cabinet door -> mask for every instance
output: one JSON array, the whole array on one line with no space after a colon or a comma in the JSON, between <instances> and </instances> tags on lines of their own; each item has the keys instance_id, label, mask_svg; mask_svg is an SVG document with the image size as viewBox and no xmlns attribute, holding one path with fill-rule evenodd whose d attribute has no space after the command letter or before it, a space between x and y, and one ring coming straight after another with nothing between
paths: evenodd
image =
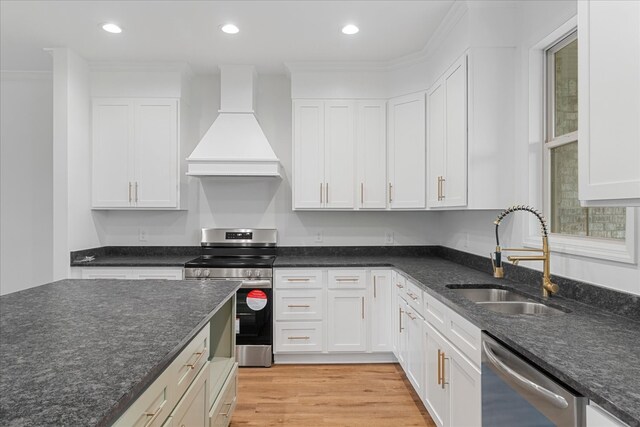
<instances>
[{"instance_id":1,"label":"cabinet door","mask_svg":"<svg viewBox=\"0 0 640 427\"><path fill-rule=\"evenodd\" d=\"M446 385L443 387L441 379L441 362L440 353L446 350L447 346L444 339L428 322L424 322L423 326L424 360L424 402L432 418L438 427L442 427L445 425L451 425L447 422L448 410L448 390ZM480 423L473 425L482 425Z\"/></svg>"},{"instance_id":2,"label":"cabinet door","mask_svg":"<svg viewBox=\"0 0 640 427\"><path fill-rule=\"evenodd\" d=\"M481 409L482 404L481 399L481 374L479 370L453 346L449 346L444 359L444 375L449 394L449 404L448 425L455 426L478 426L482 425Z\"/></svg>"},{"instance_id":3,"label":"cabinet door","mask_svg":"<svg viewBox=\"0 0 640 427\"><path fill-rule=\"evenodd\" d=\"M594 1L578 2L578 39L580 50L578 67L579 121L579 199L592 205L640 206L640 106L640 1Z\"/></svg>"},{"instance_id":4,"label":"cabinet door","mask_svg":"<svg viewBox=\"0 0 640 427\"><path fill-rule=\"evenodd\" d=\"M393 339L392 335L394 322L393 323L392 295L394 291L391 284L391 271L379 271L373 270L371 273L371 281L369 289L369 298L371 302L371 312L375 316L368 316L371 320L371 352L391 352L393 349Z\"/></svg>"},{"instance_id":5,"label":"cabinet door","mask_svg":"<svg viewBox=\"0 0 640 427\"><path fill-rule=\"evenodd\" d=\"M357 151L358 177L357 187L358 197L357 206L361 209L385 209L387 201L386 147L386 101L359 101L357 105Z\"/></svg>"},{"instance_id":6,"label":"cabinet door","mask_svg":"<svg viewBox=\"0 0 640 427\"><path fill-rule=\"evenodd\" d=\"M293 207L298 209L311 208L321 208L324 204L324 114L324 101L312 101L294 100L293 104L294 114L294 142L293 187Z\"/></svg>"},{"instance_id":7,"label":"cabinet door","mask_svg":"<svg viewBox=\"0 0 640 427\"><path fill-rule=\"evenodd\" d=\"M445 87L441 79L427 92L427 112L428 116L427 127L427 151L428 173L427 185L428 207L442 207L441 182L445 175L445 165L444 161L445 155Z\"/></svg>"},{"instance_id":8,"label":"cabinet door","mask_svg":"<svg viewBox=\"0 0 640 427\"><path fill-rule=\"evenodd\" d=\"M362 352L366 350L365 296L366 290L328 290L328 346L327 348L329 352Z\"/></svg>"},{"instance_id":9,"label":"cabinet door","mask_svg":"<svg viewBox=\"0 0 640 427\"><path fill-rule=\"evenodd\" d=\"M444 75L445 102L445 173L441 188L443 205L448 207L465 206L467 202L467 59L465 55Z\"/></svg>"},{"instance_id":10,"label":"cabinet door","mask_svg":"<svg viewBox=\"0 0 640 427\"><path fill-rule=\"evenodd\" d=\"M145 208L177 208L178 182L178 101L174 99L149 99L135 101L134 139L135 143L135 163L134 196L135 206Z\"/></svg>"},{"instance_id":11,"label":"cabinet door","mask_svg":"<svg viewBox=\"0 0 640 427\"><path fill-rule=\"evenodd\" d=\"M397 347L397 357L400 364L405 372L407 371L408 344L409 346L407 324L409 319L407 316L408 306L407 302L398 294L398 309L399 323L398 327L399 333Z\"/></svg>"},{"instance_id":12,"label":"cabinet door","mask_svg":"<svg viewBox=\"0 0 640 427\"><path fill-rule=\"evenodd\" d=\"M406 374L413 386L416 392L419 396L423 396L423 384L424 380L423 376L424 364L423 344L422 335L422 325L425 320L410 307L408 306L406 316L407 345L406 362Z\"/></svg>"},{"instance_id":13,"label":"cabinet door","mask_svg":"<svg viewBox=\"0 0 640 427\"><path fill-rule=\"evenodd\" d=\"M425 119L425 93L419 93L391 99L388 104L388 134L389 148L388 161L390 194L389 195L391 209L402 209L425 208Z\"/></svg>"},{"instance_id":14,"label":"cabinet door","mask_svg":"<svg viewBox=\"0 0 640 427\"><path fill-rule=\"evenodd\" d=\"M355 112L354 103L349 101L325 101L325 139L324 143L325 193L325 208L355 208L354 196L355 170Z\"/></svg>"},{"instance_id":15,"label":"cabinet door","mask_svg":"<svg viewBox=\"0 0 640 427\"><path fill-rule=\"evenodd\" d=\"M134 118L133 103L130 99L112 99L94 98L92 112L92 154L93 158L92 181L92 208L115 208L130 207L132 199L133 163L133 122Z\"/></svg>"},{"instance_id":16,"label":"cabinet door","mask_svg":"<svg viewBox=\"0 0 640 427\"><path fill-rule=\"evenodd\" d=\"M174 427L206 427L208 422L207 393L207 384L209 376L208 367L208 362L198 375L172 413L172 421Z\"/></svg>"},{"instance_id":17,"label":"cabinet door","mask_svg":"<svg viewBox=\"0 0 640 427\"><path fill-rule=\"evenodd\" d=\"M392 315L394 320L393 337L393 343L394 353L399 362L400 361L401 355L400 349L401 347L401 342L400 342L403 330L402 318L403 314L402 299L399 295L403 292L405 280L403 276L394 271L392 276L393 300L393 311Z\"/></svg>"}]
</instances>

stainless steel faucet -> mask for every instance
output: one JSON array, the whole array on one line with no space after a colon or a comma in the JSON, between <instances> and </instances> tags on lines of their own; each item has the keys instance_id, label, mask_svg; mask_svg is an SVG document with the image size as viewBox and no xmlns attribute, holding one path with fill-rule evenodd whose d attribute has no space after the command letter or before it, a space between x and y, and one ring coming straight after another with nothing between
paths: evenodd
<instances>
[{"instance_id":1,"label":"stainless steel faucet","mask_svg":"<svg viewBox=\"0 0 640 427\"><path fill-rule=\"evenodd\" d=\"M505 210L501 213L494 222L496 226L495 230L496 240L496 250L491 255L494 277L499 278L504 278L504 270L502 264L502 251L536 252L543 253L540 255L507 256L507 259L516 265L521 261L543 261L543 269L542 296L546 298L558 292L559 286L551 281L550 264L550 252L548 242L548 230L546 221L541 213L529 206L521 205L516 205ZM516 248L508 248L502 249L500 246L498 229L501 222L504 218L511 213L518 211L525 211L531 213L536 216L541 225L542 241L542 249Z\"/></svg>"}]
</instances>

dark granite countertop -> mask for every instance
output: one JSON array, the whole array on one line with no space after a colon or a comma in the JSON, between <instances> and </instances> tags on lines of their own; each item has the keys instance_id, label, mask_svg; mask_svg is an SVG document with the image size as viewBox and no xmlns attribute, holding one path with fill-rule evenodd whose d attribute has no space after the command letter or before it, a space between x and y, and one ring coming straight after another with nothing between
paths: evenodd
<instances>
[{"instance_id":1,"label":"dark granite countertop","mask_svg":"<svg viewBox=\"0 0 640 427\"><path fill-rule=\"evenodd\" d=\"M198 281L135 280L63 280L0 297L0 426L15 426L65 425L70 426L109 425L147 388L226 301L233 296L241 282L202 283Z\"/></svg>"},{"instance_id":2,"label":"dark granite countertop","mask_svg":"<svg viewBox=\"0 0 640 427\"><path fill-rule=\"evenodd\" d=\"M81 261L81 259L71 260L70 267L159 267L184 267L185 263L197 257L199 255L133 255L129 256L125 255L110 255L108 256L97 256L93 261Z\"/></svg>"},{"instance_id":3,"label":"dark granite countertop","mask_svg":"<svg viewBox=\"0 0 640 427\"><path fill-rule=\"evenodd\" d=\"M510 287L527 293L539 300L540 288L533 285L495 279L489 274L437 257L421 256L278 256L273 268L305 267L310 268L347 267L392 267L403 272L419 284L426 292L489 333L506 343L529 360L632 426L640 426L640 322L605 311L573 300L554 296L550 302L570 310L570 313L546 317L527 315L505 315L483 309L445 286L449 284L495 284Z\"/></svg>"}]
</instances>

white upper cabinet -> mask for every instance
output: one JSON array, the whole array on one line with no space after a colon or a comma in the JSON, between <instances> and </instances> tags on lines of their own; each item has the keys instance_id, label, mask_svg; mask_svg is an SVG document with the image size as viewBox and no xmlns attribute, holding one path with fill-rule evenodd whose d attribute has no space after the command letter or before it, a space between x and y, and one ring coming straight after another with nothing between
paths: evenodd
<instances>
[{"instance_id":1,"label":"white upper cabinet","mask_svg":"<svg viewBox=\"0 0 640 427\"><path fill-rule=\"evenodd\" d=\"M357 205L359 209L385 209L387 205L386 144L386 101L368 100L370 101L358 101L356 105L357 111L356 119L357 123L357 167L358 171L357 190L358 198Z\"/></svg>"},{"instance_id":2,"label":"white upper cabinet","mask_svg":"<svg viewBox=\"0 0 640 427\"><path fill-rule=\"evenodd\" d=\"M179 148L178 125L179 119L177 99L93 98L93 175L92 208L97 209L179 209L179 162L178 158Z\"/></svg>"},{"instance_id":3,"label":"white upper cabinet","mask_svg":"<svg viewBox=\"0 0 640 427\"><path fill-rule=\"evenodd\" d=\"M640 3L636 1L594 1L578 1L578 38L580 53L578 62L579 120L579 198L586 206L640 206Z\"/></svg>"},{"instance_id":4,"label":"white upper cabinet","mask_svg":"<svg viewBox=\"0 0 640 427\"><path fill-rule=\"evenodd\" d=\"M425 200L425 164L426 160L425 131L425 92L393 98L388 102L388 166L389 180L388 197L391 209L421 209L426 207Z\"/></svg>"},{"instance_id":5,"label":"white upper cabinet","mask_svg":"<svg viewBox=\"0 0 640 427\"><path fill-rule=\"evenodd\" d=\"M466 55L463 55L427 93L428 115L427 131L428 135L428 170L427 187L429 207L458 207L467 205L467 66Z\"/></svg>"},{"instance_id":6,"label":"white upper cabinet","mask_svg":"<svg viewBox=\"0 0 640 427\"><path fill-rule=\"evenodd\" d=\"M347 209L355 207L354 193L355 171L355 111L354 103L350 101L325 101L325 155L325 208Z\"/></svg>"},{"instance_id":7,"label":"white upper cabinet","mask_svg":"<svg viewBox=\"0 0 640 427\"><path fill-rule=\"evenodd\" d=\"M324 119L324 101L295 100L293 104L294 112L294 159L293 182L293 208L319 208L323 206L324 200L324 134L325 130Z\"/></svg>"},{"instance_id":8,"label":"white upper cabinet","mask_svg":"<svg viewBox=\"0 0 640 427\"><path fill-rule=\"evenodd\" d=\"M350 101L336 101L294 100L294 198L293 203L294 209L353 209L355 205L355 110L354 103Z\"/></svg>"}]
</instances>

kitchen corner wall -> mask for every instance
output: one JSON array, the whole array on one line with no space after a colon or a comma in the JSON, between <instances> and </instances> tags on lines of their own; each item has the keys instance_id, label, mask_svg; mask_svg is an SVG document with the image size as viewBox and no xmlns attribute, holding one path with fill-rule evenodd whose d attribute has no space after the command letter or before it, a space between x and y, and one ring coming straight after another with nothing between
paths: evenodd
<instances>
[{"instance_id":1,"label":"kitchen corner wall","mask_svg":"<svg viewBox=\"0 0 640 427\"><path fill-rule=\"evenodd\" d=\"M259 75L257 86L256 115L264 131L283 167L283 179L265 178L188 178L189 198L188 211L173 212L169 211L137 212L109 211L95 217L104 235L103 245L199 245L199 228L208 227L276 227L279 232L279 244L283 246L304 245L384 245L386 233L393 233L395 245L437 244L440 238L437 225L438 213L419 212L293 212L291 202L292 133L291 128L291 82L286 75ZM217 117L219 106L219 75L198 75L191 80L190 111L191 141L181 141L192 149ZM139 241L139 232L142 228L147 232L148 240L144 242ZM323 241L315 241L319 232Z\"/></svg>"},{"instance_id":2,"label":"kitchen corner wall","mask_svg":"<svg viewBox=\"0 0 640 427\"><path fill-rule=\"evenodd\" d=\"M53 268L52 255L52 218L53 190L51 182L52 170L52 98L53 86L51 72L10 72L2 71L0 83L1 102L0 111L0 159L1 163L0 216L0 294L5 294L51 281Z\"/></svg>"}]
</instances>

